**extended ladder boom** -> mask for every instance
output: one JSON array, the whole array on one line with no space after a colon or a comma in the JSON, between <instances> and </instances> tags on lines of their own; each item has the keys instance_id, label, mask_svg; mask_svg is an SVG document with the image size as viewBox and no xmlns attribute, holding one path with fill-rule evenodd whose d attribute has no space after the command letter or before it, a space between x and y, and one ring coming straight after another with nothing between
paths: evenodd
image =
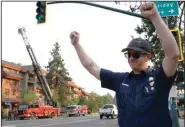
<instances>
[{"instance_id":1,"label":"extended ladder boom","mask_svg":"<svg viewBox=\"0 0 185 127\"><path fill-rule=\"evenodd\" d=\"M30 57L31 58L35 73L36 74L38 79L45 94L48 101L49 101L50 105L52 105L52 95L48 84L46 80L45 76L43 76L41 69L41 68L38 63L32 48L31 47L31 46L28 41L28 39L25 32L26 32L24 27L18 29L18 33L21 34L25 44Z\"/></svg>"}]
</instances>

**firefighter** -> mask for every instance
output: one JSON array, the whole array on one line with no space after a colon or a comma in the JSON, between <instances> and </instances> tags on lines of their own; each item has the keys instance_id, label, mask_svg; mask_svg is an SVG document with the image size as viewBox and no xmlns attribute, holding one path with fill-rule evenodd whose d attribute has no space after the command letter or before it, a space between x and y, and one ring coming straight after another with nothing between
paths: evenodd
<instances>
[{"instance_id":1,"label":"firefighter","mask_svg":"<svg viewBox=\"0 0 185 127\"><path fill-rule=\"evenodd\" d=\"M12 111L10 109L8 112L8 120L12 120Z\"/></svg>"},{"instance_id":2,"label":"firefighter","mask_svg":"<svg viewBox=\"0 0 185 127\"><path fill-rule=\"evenodd\" d=\"M103 88L107 88L116 92L116 95L118 107L118 119L120 127L172 127L172 121L168 109L168 100L169 92L172 86L176 73L178 63L179 55L179 49L176 41L174 37L168 27L160 16L154 3L145 3L140 6L141 13L144 17L149 19L154 26L157 34L161 42L164 52L165 56L160 67L156 68L154 71L148 68L148 63L151 59L151 55L152 51L150 43L146 40L141 38L135 38L128 44L127 48L123 49L122 51L125 55L132 70L131 72L125 72L121 73L119 72L115 72L99 67L88 55L80 44L79 37L80 36L78 32L74 31L70 34L71 42L74 47L83 66L94 76L101 81L101 85ZM105 48L107 47L103 47L102 50Z\"/></svg>"}]
</instances>

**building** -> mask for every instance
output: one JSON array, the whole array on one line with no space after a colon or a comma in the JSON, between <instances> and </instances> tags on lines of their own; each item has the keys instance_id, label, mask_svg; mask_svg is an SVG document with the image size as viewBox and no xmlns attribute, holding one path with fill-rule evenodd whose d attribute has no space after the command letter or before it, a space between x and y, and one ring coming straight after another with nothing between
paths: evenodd
<instances>
[{"instance_id":1,"label":"building","mask_svg":"<svg viewBox=\"0 0 185 127\"><path fill-rule=\"evenodd\" d=\"M13 109L22 102L21 100L23 96L24 90L28 89L31 90L35 91L38 98L36 99L36 103L40 103L38 104L43 105L47 102L44 101L44 96L41 90L41 88L36 76L33 71L33 68L31 68L31 65L27 66L21 66L17 64L9 62L2 60L2 108L7 109ZM7 106L8 103L12 104L9 106Z\"/></svg>"},{"instance_id":2,"label":"building","mask_svg":"<svg viewBox=\"0 0 185 127\"><path fill-rule=\"evenodd\" d=\"M8 109L12 109L14 108L22 102L22 98L24 94L24 90L28 89L36 92L37 98L34 103L38 103L40 105L44 105L46 104L45 97L36 75L35 75L33 66L31 65L21 66L17 64L9 62L2 60L2 108ZM84 96L88 98L88 93L82 88L77 85L73 82L68 82L67 85L70 86L70 89L73 94L73 95L68 98L72 99L76 97L83 96ZM45 77L47 73L46 71L42 69L42 73L43 73ZM6 104L10 103L9 102L11 103L11 107L8 107Z\"/></svg>"},{"instance_id":3,"label":"building","mask_svg":"<svg viewBox=\"0 0 185 127\"><path fill-rule=\"evenodd\" d=\"M78 86L75 82L69 81L68 81L66 85L68 85L70 89L70 92L72 92L72 96L69 96L68 99L78 98L79 96L83 96L87 98L88 98L88 94L83 88ZM55 84L56 82L55 78L51 79L47 79L49 86L50 84L51 89L55 88Z\"/></svg>"},{"instance_id":4,"label":"building","mask_svg":"<svg viewBox=\"0 0 185 127\"><path fill-rule=\"evenodd\" d=\"M25 66L20 66L23 68L27 70L28 72L29 73L25 74L25 78L26 76L24 84L25 85L25 89L27 89L27 88L32 90L36 92L37 98L36 102L40 105L44 105L46 104L45 97L40 84L37 77L34 72L34 69L32 65L23 65ZM43 75L46 76L46 71L42 69L42 71L41 69Z\"/></svg>"},{"instance_id":5,"label":"building","mask_svg":"<svg viewBox=\"0 0 185 127\"><path fill-rule=\"evenodd\" d=\"M11 109L17 106L21 101L21 90L25 88L21 88L21 81L25 80L24 79L24 76L23 76L27 71L19 66L13 63L8 62L6 61L2 61L2 108L6 109L9 107L6 104L10 103L10 107L9 108Z\"/></svg>"},{"instance_id":6,"label":"building","mask_svg":"<svg viewBox=\"0 0 185 127\"><path fill-rule=\"evenodd\" d=\"M72 99L76 97L83 96L87 98L88 100L88 94L83 88L78 86L78 85L73 82L68 82L67 85L70 86L70 90L74 93L73 94L71 98Z\"/></svg>"}]
</instances>

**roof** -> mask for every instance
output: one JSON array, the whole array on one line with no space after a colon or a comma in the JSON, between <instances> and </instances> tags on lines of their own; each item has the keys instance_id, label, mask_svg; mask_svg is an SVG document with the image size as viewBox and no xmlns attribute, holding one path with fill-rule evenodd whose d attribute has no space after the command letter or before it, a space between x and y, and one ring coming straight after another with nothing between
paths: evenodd
<instances>
[{"instance_id":1,"label":"roof","mask_svg":"<svg viewBox=\"0 0 185 127\"><path fill-rule=\"evenodd\" d=\"M33 70L34 69L32 65L25 65L20 67L28 70Z\"/></svg>"},{"instance_id":2,"label":"roof","mask_svg":"<svg viewBox=\"0 0 185 127\"><path fill-rule=\"evenodd\" d=\"M13 62L9 62L4 60L2 60L2 63L11 64L9 65L15 66L20 68L20 65Z\"/></svg>"},{"instance_id":3,"label":"roof","mask_svg":"<svg viewBox=\"0 0 185 127\"><path fill-rule=\"evenodd\" d=\"M5 78L9 78L17 80L22 80L23 78L21 75L14 73L6 71L4 71L5 73Z\"/></svg>"},{"instance_id":4,"label":"roof","mask_svg":"<svg viewBox=\"0 0 185 127\"><path fill-rule=\"evenodd\" d=\"M75 88L79 88L79 86L77 86L74 82L70 82L70 80L67 84L67 85L72 87Z\"/></svg>"},{"instance_id":5,"label":"roof","mask_svg":"<svg viewBox=\"0 0 185 127\"><path fill-rule=\"evenodd\" d=\"M2 77L5 78L17 80L23 80L23 77L21 75L14 73L6 71L3 70L3 74Z\"/></svg>"},{"instance_id":6,"label":"roof","mask_svg":"<svg viewBox=\"0 0 185 127\"><path fill-rule=\"evenodd\" d=\"M21 69L21 65L20 67L19 65L12 62L9 62L2 60L2 67L12 69L17 71L26 72L28 71L26 70L22 68Z\"/></svg>"},{"instance_id":7,"label":"roof","mask_svg":"<svg viewBox=\"0 0 185 127\"><path fill-rule=\"evenodd\" d=\"M25 65L20 67L30 71L31 73L34 69L33 65ZM45 76L47 74L47 70L46 72L45 70L41 68L42 74Z\"/></svg>"},{"instance_id":8,"label":"roof","mask_svg":"<svg viewBox=\"0 0 185 127\"><path fill-rule=\"evenodd\" d=\"M74 88L77 88L79 90L73 91L77 94L82 94L86 96L88 96L88 94L83 88L78 86L73 82L70 82L69 80L68 85L69 86L70 86Z\"/></svg>"},{"instance_id":9,"label":"roof","mask_svg":"<svg viewBox=\"0 0 185 127\"><path fill-rule=\"evenodd\" d=\"M73 90L75 94L79 94L80 96L81 92L80 90L79 90Z\"/></svg>"},{"instance_id":10,"label":"roof","mask_svg":"<svg viewBox=\"0 0 185 127\"><path fill-rule=\"evenodd\" d=\"M88 94L83 88L82 93L83 94L86 96L88 96Z\"/></svg>"}]
</instances>

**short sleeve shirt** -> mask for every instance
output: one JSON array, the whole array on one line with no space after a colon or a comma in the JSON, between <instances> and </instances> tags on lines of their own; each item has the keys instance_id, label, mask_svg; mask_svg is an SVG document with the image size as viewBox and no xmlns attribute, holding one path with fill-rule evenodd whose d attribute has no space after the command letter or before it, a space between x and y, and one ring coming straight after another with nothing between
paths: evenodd
<instances>
[{"instance_id":1,"label":"short sleeve shirt","mask_svg":"<svg viewBox=\"0 0 185 127\"><path fill-rule=\"evenodd\" d=\"M174 77L167 77L164 71L162 66L160 66L154 71L148 70L144 71L140 74L115 72L105 69L102 68L100 72L101 86L108 89L115 91L117 100L119 116L118 118L119 126L122 127L172 127L172 121L169 113L168 106L168 98L171 87L173 83Z\"/></svg>"}]
</instances>

